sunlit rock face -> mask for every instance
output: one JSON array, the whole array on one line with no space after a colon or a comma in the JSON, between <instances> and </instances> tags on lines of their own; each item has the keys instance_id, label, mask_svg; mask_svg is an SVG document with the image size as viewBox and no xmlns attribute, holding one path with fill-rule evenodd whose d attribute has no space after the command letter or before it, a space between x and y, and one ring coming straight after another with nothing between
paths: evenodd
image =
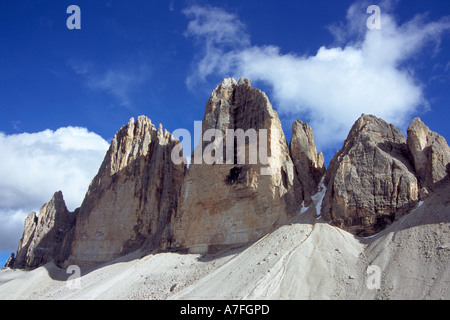
<instances>
[{"instance_id":1,"label":"sunlit rock face","mask_svg":"<svg viewBox=\"0 0 450 320\"><path fill-rule=\"evenodd\" d=\"M278 115L274 110L265 93L252 87L249 80L240 78L239 83L233 79L225 79L212 93L207 103L202 125L202 136L210 137L210 133L216 132L220 139L205 139L197 146L181 190L179 206L173 229L173 248L188 248L192 251L205 251L223 246L239 244L255 241L284 223L299 211L303 200L302 192ZM241 148L237 147L239 138L230 137L240 129L245 133L253 132L258 139L247 138ZM203 155L203 162L199 164L194 155ZM214 145L216 151L210 152ZM213 160L209 159L213 152Z\"/></svg>"}]
</instances>

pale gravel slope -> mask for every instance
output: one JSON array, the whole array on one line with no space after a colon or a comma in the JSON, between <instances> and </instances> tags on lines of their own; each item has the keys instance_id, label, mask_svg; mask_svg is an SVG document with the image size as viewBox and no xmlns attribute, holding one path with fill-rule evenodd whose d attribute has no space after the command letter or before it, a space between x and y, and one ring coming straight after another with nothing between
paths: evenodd
<instances>
[{"instance_id":1,"label":"pale gravel slope","mask_svg":"<svg viewBox=\"0 0 450 320\"><path fill-rule=\"evenodd\" d=\"M52 264L28 272L8 269L0 271L0 299L224 299L450 299L450 185L446 184L412 213L402 218L377 235L368 239L358 238L342 230L317 220L315 206L300 214L290 224L280 228L248 247L203 257L191 254L161 253L142 257L139 251L95 269L82 269L81 290L70 290L64 284L69 275ZM378 265L381 270L381 288L371 290L365 285L368 278L366 271L369 265Z\"/></svg>"}]
</instances>

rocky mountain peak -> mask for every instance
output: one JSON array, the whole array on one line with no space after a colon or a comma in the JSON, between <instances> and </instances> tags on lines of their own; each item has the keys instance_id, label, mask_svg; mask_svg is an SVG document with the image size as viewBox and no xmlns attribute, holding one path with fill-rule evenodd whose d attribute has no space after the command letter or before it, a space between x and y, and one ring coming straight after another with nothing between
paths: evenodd
<instances>
[{"instance_id":1,"label":"rocky mountain peak","mask_svg":"<svg viewBox=\"0 0 450 320\"><path fill-rule=\"evenodd\" d=\"M134 118L130 118L128 124L122 127L115 135L112 140L110 148L108 152L109 156L109 162L105 164L109 166L109 170L111 174L116 173L126 167L139 156L145 156L148 151L148 147L152 134L155 136L156 130L150 119L144 116L139 116L136 122Z\"/></svg>"},{"instance_id":2,"label":"rocky mountain peak","mask_svg":"<svg viewBox=\"0 0 450 320\"><path fill-rule=\"evenodd\" d=\"M238 81L231 79L224 79L214 90L206 104L205 112L202 124L202 136L214 131L215 160L210 163L192 161L183 184L177 218L173 227L174 247L205 251L223 246L246 243L256 240L286 221L300 210L302 199L302 193L290 155L288 146L278 117L265 93L258 89L252 88L249 80L242 78ZM212 137L208 136L196 148L194 153L211 155ZM261 161L264 151L269 159L265 162ZM238 141L242 141L241 147L237 147ZM231 152L227 154L227 146Z\"/></svg>"},{"instance_id":3,"label":"rocky mountain peak","mask_svg":"<svg viewBox=\"0 0 450 320\"><path fill-rule=\"evenodd\" d=\"M334 156L326 173L325 180L327 191L322 206L322 214L326 220L358 235L371 235L383 229L401 216L414 208L418 201L418 183L409 156L406 139L398 129L383 120L372 115L362 115L354 124L341 150Z\"/></svg>"},{"instance_id":4,"label":"rocky mountain peak","mask_svg":"<svg viewBox=\"0 0 450 320\"><path fill-rule=\"evenodd\" d=\"M16 268L32 269L43 265L51 261L60 261L65 255L65 251L67 248L67 240L73 229L75 221L75 215L68 211L61 190L55 193L50 201L42 206L38 216L33 212L29 214L25 220L23 235L19 243L16 257L13 262L13 266Z\"/></svg>"},{"instance_id":5,"label":"rocky mountain peak","mask_svg":"<svg viewBox=\"0 0 450 320\"><path fill-rule=\"evenodd\" d=\"M177 208L177 199L186 168L184 164L175 165L171 160L171 150L180 142L159 125L157 130L148 117L140 116L135 122L134 117L117 132L112 141L98 174L94 177L81 207L76 227L76 231L69 261L80 265L86 265L110 260L129 252L145 246L148 251L164 245L169 236L170 222Z\"/></svg>"},{"instance_id":6,"label":"rocky mountain peak","mask_svg":"<svg viewBox=\"0 0 450 320\"><path fill-rule=\"evenodd\" d=\"M324 159L322 152L317 153L312 129L308 124L303 122L300 120L296 120L292 126L292 135L289 147L291 156L293 160L296 172L303 190L304 196L306 199L305 205L309 205L311 196L317 192L317 188L320 181L325 172Z\"/></svg>"},{"instance_id":7,"label":"rocky mountain peak","mask_svg":"<svg viewBox=\"0 0 450 320\"><path fill-rule=\"evenodd\" d=\"M369 136L374 142L383 141L389 141L389 142L402 144L406 142L406 139L402 132L393 125L388 123L382 119L375 116L371 115L362 114L356 121L352 127L344 144Z\"/></svg>"},{"instance_id":8,"label":"rocky mountain peak","mask_svg":"<svg viewBox=\"0 0 450 320\"><path fill-rule=\"evenodd\" d=\"M422 122L420 118L415 118L411 123L407 131L408 135L407 143L411 154L414 166L420 185L422 188L422 195L428 194L429 191L434 191L436 183L448 178L450 171L450 149L444 137L441 136L437 133L433 132Z\"/></svg>"}]
</instances>

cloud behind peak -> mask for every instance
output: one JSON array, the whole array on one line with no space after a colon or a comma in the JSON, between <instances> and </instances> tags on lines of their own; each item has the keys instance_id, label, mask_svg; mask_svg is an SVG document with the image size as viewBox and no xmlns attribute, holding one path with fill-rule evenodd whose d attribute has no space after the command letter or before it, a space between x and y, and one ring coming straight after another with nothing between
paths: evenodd
<instances>
[{"instance_id":1,"label":"cloud behind peak","mask_svg":"<svg viewBox=\"0 0 450 320\"><path fill-rule=\"evenodd\" d=\"M190 20L186 34L195 37L203 49L201 57L196 61L194 73L188 77L188 83L195 81L205 81L209 76L219 77L232 76L249 78L254 82L262 82L269 85L273 102L281 116L300 118L310 123L314 130L319 150L328 150L338 148L345 138L353 122L363 113L376 115L404 129L412 116L420 110L425 110L428 103L424 95L423 86L414 75L414 57L426 50L430 44L436 49L443 34L450 30L450 22L448 17L435 21L427 22L425 16L417 16L402 24L398 24L391 13L392 5L382 12L382 30L369 30L366 26L367 15L363 2L357 2L350 7L347 13L345 22L335 29L335 35L339 37L334 45L323 44L314 55L306 56L301 53L282 53L282 49L275 45L255 46L250 43L250 35L245 33L246 28L236 15L226 13L223 9L210 7L195 7L186 9L185 12L198 12L202 14L186 14ZM230 41L231 36L245 40L236 42L234 47L226 46ZM202 24L202 21L210 21L214 26L210 29L206 28L209 23ZM226 30L231 32L226 36L222 36L220 32ZM218 16L228 17L223 19L214 19Z\"/></svg>"}]
</instances>

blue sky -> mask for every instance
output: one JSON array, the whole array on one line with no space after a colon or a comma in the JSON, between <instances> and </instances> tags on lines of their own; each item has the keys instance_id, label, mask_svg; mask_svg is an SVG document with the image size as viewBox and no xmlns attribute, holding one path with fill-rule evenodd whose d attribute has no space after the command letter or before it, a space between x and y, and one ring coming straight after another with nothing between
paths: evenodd
<instances>
[{"instance_id":1,"label":"blue sky","mask_svg":"<svg viewBox=\"0 0 450 320\"><path fill-rule=\"evenodd\" d=\"M275 1L253 0L225 1L71 0L17 0L0 2L0 145L2 149L0 193L0 265L16 249L26 214L37 209L58 190L62 190L70 210L78 206L100 163L114 133L132 117L147 115L157 126L160 122L170 132L181 127L193 132L194 121L202 119L205 105L211 91L225 77L249 77L253 86L265 91L280 116L286 136L290 138L291 124L296 118L308 122L313 128L318 149L324 152L327 164L341 146L352 124L361 113L372 113L396 125L404 132L412 119L418 115L433 130L450 139L449 117L450 77L450 2L437 0L393 1ZM68 30L66 8L73 3L81 8L81 30ZM366 8L373 4L381 8L381 30L368 30Z\"/></svg>"}]
</instances>

